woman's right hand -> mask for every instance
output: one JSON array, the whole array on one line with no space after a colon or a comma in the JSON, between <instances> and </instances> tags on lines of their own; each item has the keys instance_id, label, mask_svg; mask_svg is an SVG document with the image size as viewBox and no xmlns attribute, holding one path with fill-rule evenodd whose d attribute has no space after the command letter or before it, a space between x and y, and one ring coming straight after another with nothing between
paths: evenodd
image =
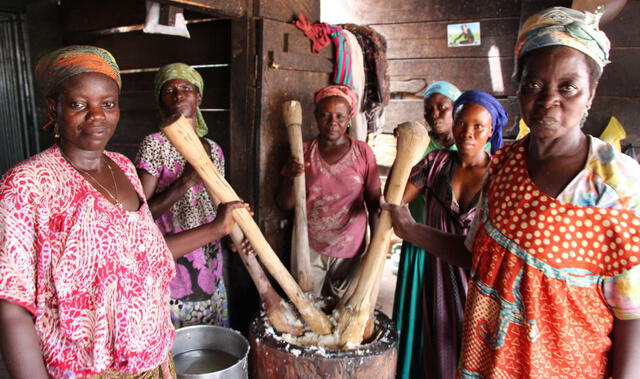
<instances>
[{"instance_id":1,"label":"woman's right hand","mask_svg":"<svg viewBox=\"0 0 640 379\"><path fill-rule=\"evenodd\" d=\"M300 163L292 157L291 157L287 163L285 165L281 172L282 174L283 175L287 177L292 178L296 177L304 173L305 169L305 167Z\"/></svg>"},{"instance_id":2,"label":"woman's right hand","mask_svg":"<svg viewBox=\"0 0 640 379\"><path fill-rule=\"evenodd\" d=\"M395 233L399 237L403 239L407 239L406 231L410 229L416 222L409 211L408 204L400 205L391 204L386 202L382 196L381 198L381 207L383 210L387 210L390 214Z\"/></svg>"}]
</instances>

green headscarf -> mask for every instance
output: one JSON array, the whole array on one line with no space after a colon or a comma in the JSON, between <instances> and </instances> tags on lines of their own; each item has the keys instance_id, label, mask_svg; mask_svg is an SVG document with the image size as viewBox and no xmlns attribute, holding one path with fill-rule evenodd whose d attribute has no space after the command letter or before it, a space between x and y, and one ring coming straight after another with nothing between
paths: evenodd
<instances>
[{"instance_id":1,"label":"green headscarf","mask_svg":"<svg viewBox=\"0 0 640 379\"><path fill-rule=\"evenodd\" d=\"M163 86L168 80L179 79L187 81L197 87L201 95L203 96L204 84L201 75L194 69L188 65L183 63L173 63L161 67L157 73L154 80L154 94L159 106L161 116L163 119L167 116L164 112L160 102L160 94ZM196 110L196 132L199 137L207 135L208 129L201 112L198 107Z\"/></svg>"}]
</instances>

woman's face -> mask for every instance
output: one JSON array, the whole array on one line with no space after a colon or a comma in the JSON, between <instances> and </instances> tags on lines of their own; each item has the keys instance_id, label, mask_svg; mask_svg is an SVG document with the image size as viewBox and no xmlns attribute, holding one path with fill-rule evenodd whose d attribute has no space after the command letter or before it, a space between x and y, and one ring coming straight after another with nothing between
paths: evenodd
<instances>
[{"instance_id":1,"label":"woman's face","mask_svg":"<svg viewBox=\"0 0 640 379\"><path fill-rule=\"evenodd\" d=\"M317 106L315 114L320 134L323 138L329 141L335 141L343 137L348 127L350 119L351 108L346 100L337 96L332 96L321 100Z\"/></svg>"},{"instance_id":2,"label":"woman's face","mask_svg":"<svg viewBox=\"0 0 640 379\"><path fill-rule=\"evenodd\" d=\"M164 83L161 89L160 98L160 103L165 114L168 115L179 113L188 118L194 118L197 110L201 103L202 97L197 87L190 82L182 79L173 79Z\"/></svg>"},{"instance_id":3,"label":"woman's face","mask_svg":"<svg viewBox=\"0 0 640 379\"><path fill-rule=\"evenodd\" d=\"M554 139L562 136L575 129L580 127L580 123L586 108L590 106L595 92L595 88L590 88L590 70L584 54L572 48L561 46L554 46L533 51L526 59L518 93L523 118L533 135L539 138Z\"/></svg>"},{"instance_id":4,"label":"woman's face","mask_svg":"<svg viewBox=\"0 0 640 379\"><path fill-rule=\"evenodd\" d=\"M115 81L106 75L99 73L83 73L74 76L63 82L57 93L56 99L47 97L49 111L55 112L57 125L59 129L61 141L80 149L90 151L103 150L115 131L119 118L119 90Z\"/></svg>"},{"instance_id":5,"label":"woman's face","mask_svg":"<svg viewBox=\"0 0 640 379\"><path fill-rule=\"evenodd\" d=\"M474 103L465 103L455 116L452 132L458 150L462 153L473 155L474 154L483 151L488 139L490 138L493 132L492 125L492 119L491 115L484 107Z\"/></svg>"},{"instance_id":6,"label":"woman's face","mask_svg":"<svg viewBox=\"0 0 640 379\"><path fill-rule=\"evenodd\" d=\"M424 117L426 121L431 128L433 132L439 135L445 135L451 132L453 121L452 113L453 107L453 102L450 98L438 93L434 93L424 100Z\"/></svg>"}]
</instances>

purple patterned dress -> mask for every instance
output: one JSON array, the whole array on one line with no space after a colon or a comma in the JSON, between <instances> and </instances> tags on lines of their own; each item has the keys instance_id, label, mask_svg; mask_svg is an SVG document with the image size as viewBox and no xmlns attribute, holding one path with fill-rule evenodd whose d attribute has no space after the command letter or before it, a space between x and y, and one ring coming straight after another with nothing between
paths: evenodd
<instances>
[{"instance_id":1,"label":"purple patterned dress","mask_svg":"<svg viewBox=\"0 0 640 379\"><path fill-rule=\"evenodd\" d=\"M462 322L467 289L467 271L448 264L430 254L425 255L423 298L424 367L426 377L443 378L451 378L455 377L462 339ZM413 168L410 179L411 183L423 191L426 199L426 215L425 224L446 232L458 234L467 234L475 214L479 193L475 196L470 208L461 210L453 195L451 183L458 162L458 152L449 150L434 150Z\"/></svg>"},{"instance_id":2,"label":"purple patterned dress","mask_svg":"<svg viewBox=\"0 0 640 379\"><path fill-rule=\"evenodd\" d=\"M170 284L172 298L170 304L172 321L176 327L199 324L208 324L228 326L227 296L222 276L223 266L221 243L217 240L193 251L176 260L176 276ZM173 146L162 132L157 132L146 137L141 144L135 162L136 167L149 173L158 179L156 193L162 192L180 178L187 162ZM164 235L177 233L194 228L213 221L216 215L216 211L203 184L201 183L190 189L163 214L155 221ZM218 170L224 176L224 156L220 147L213 140L205 139L211 149L211 159Z\"/></svg>"}]
</instances>

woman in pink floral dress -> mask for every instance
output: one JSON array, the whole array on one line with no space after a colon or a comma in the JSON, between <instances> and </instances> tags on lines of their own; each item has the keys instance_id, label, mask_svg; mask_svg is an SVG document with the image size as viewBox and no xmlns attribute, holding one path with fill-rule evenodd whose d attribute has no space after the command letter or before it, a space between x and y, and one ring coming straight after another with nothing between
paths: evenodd
<instances>
[{"instance_id":1,"label":"woman in pink floral dress","mask_svg":"<svg viewBox=\"0 0 640 379\"><path fill-rule=\"evenodd\" d=\"M0 180L0 322L2 354L12 377L33 378L135 377L142 378L175 377L170 351L174 336L168 310L169 284L175 273L171 253L162 235L154 223L133 164L122 155L104 150L119 121L120 76L116 62L106 50L90 46L70 46L54 52L41 59L36 69L36 77L46 100L57 143L50 148L14 166Z\"/></svg>"},{"instance_id":2,"label":"woman in pink floral dress","mask_svg":"<svg viewBox=\"0 0 640 379\"><path fill-rule=\"evenodd\" d=\"M176 276L170 284L171 294L170 308L172 321L175 327L200 324L210 324L229 327L226 290L223 279L223 262L221 238L228 234L231 211L243 203L233 202L215 207L198 175L174 147L162 132L156 132L146 137L141 144L135 162L150 209L176 260ZM204 90L202 77L196 70L183 63L172 63L161 68L155 78L155 93L162 117L176 113L180 113L192 120L193 126L217 169L224 175L224 156L219 145L205 137L207 129L199 108Z\"/></svg>"}]
</instances>

